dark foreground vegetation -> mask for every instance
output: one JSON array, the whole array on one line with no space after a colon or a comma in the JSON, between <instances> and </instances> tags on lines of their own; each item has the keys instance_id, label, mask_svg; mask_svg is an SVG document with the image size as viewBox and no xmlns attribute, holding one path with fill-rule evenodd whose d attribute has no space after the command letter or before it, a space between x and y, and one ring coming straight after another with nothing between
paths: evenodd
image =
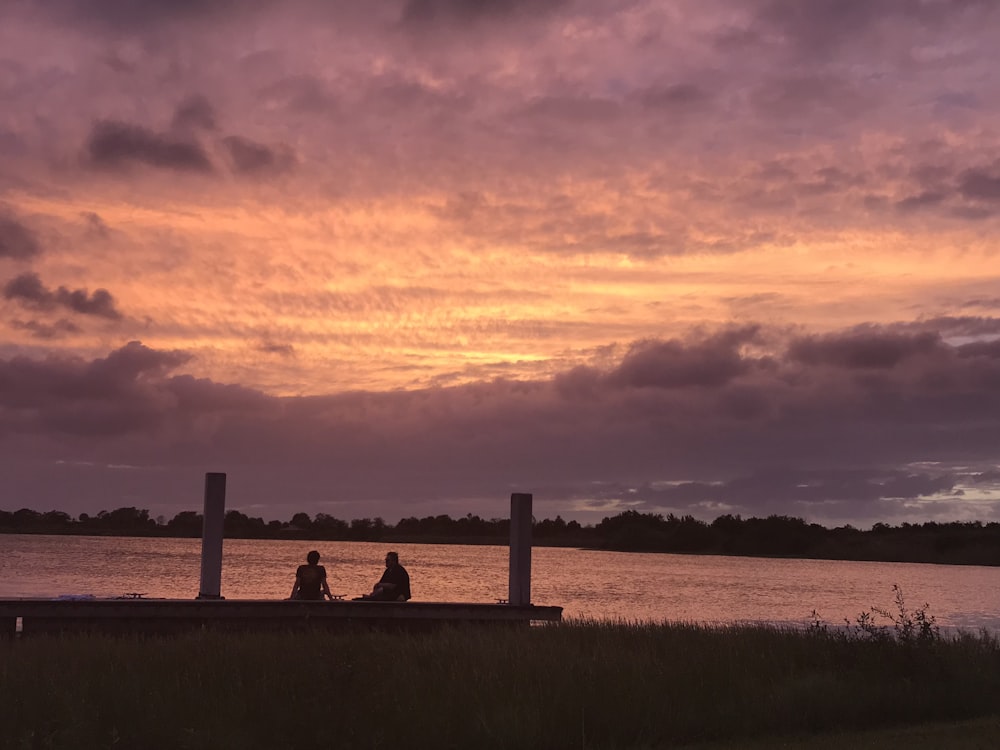
<instances>
[{"instance_id":1,"label":"dark foreground vegetation","mask_svg":"<svg viewBox=\"0 0 1000 750\"><path fill-rule=\"evenodd\" d=\"M963 522L890 525L877 523L869 531L846 526L831 529L793 517L772 515L766 518L745 518L725 514L708 523L689 516L664 515L627 511L587 526L560 518L535 521L533 531L534 543L543 546L573 546L628 551L961 564L1000 565L1000 523ZM266 521L231 509L225 515L225 534L227 538L370 541L427 543L506 544L509 534L509 519L483 519L472 514L455 519L446 515L404 518L394 525L379 518L355 519L349 522L324 514L295 513L289 521ZM202 514L184 510L170 519L152 518L147 510L128 507L91 515L83 513L75 518L61 511L40 512L28 509L0 512L0 533L199 537L202 530Z\"/></svg>"},{"instance_id":2,"label":"dark foreground vegetation","mask_svg":"<svg viewBox=\"0 0 1000 750\"><path fill-rule=\"evenodd\" d=\"M1000 642L985 633L945 638L911 618L887 627L824 628L796 632L774 628L582 623L514 630L454 629L428 634L366 632L226 635L207 631L168 639L83 636L22 638L0 645L0 746L7 748L211 748L215 750L265 748L631 748L781 746L790 737L794 747L836 746L816 743L862 731L901 733L903 728L938 723L931 736L942 742L941 722L976 722L957 725L960 734L996 732L1000 710Z\"/></svg>"}]
</instances>

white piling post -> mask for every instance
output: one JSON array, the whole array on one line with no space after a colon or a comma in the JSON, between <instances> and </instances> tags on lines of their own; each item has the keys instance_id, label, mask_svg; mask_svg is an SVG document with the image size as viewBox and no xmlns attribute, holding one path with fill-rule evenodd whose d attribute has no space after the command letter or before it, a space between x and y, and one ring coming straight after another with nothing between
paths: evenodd
<instances>
[{"instance_id":1,"label":"white piling post","mask_svg":"<svg viewBox=\"0 0 1000 750\"><path fill-rule=\"evenodd\" d=\"M531 601L530 585L531 581L531 569L532 493L511 493L510 532L509 587L508 604L516 606L530 605Z\"/></svg>"},{"instance_id":2,"label":"white piling post","mask_svg":"<svg viewBox=\"0 0 1000 750\"><path fill-rule=\"evenodd\" d=\"M226 473L206 473L205 478L200 590L197 599L224 599L221 595L221 578L225 507Z\"/></svg>"}]
</instances>

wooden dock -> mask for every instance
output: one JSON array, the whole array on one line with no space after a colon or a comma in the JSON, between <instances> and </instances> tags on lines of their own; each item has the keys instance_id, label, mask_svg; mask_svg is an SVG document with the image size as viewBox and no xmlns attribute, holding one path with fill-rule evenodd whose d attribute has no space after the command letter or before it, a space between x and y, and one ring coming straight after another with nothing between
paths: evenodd
<instances>
[{"instance_id":1,"label":"wooden dock","mask_svg":"<svg viewBox=\"0 0 1000 750\"><path fill-rule=\"evenodd\" d=\"M200 590L197 599L144 599L141 594L126 594L118 598L0 599L0 639L51 633L91 632L121 634L168 634L203 629L238 631L360 628L427 631L450 625L528 626L533 622L560 622L562 607L531 605L531 560L532 494L511 493L511 533L508 599L494 604L444 602L417 602L262 600L223 599L221 590L226 474L210 471L205 478Z\"/></svg>"},{"instance_id":2,"label":"wooden dock","mask_svg":"<svg viewBox=\"0 0 1000 750\"><path fill-rule=\"evenodd\" d=\"M202 629L216 629L228 631L277 631L309 628L330 629L366 628L427 631L448 625L472 625L527 626L534 622L559 622L563 608L554 606L439 602L305 601L276 600L76 599L24 599L0 599L0 637L15 637L19 619L21 636L57 633L94 632L120 634L169 634Z\"/></svg>"}]
</instances>

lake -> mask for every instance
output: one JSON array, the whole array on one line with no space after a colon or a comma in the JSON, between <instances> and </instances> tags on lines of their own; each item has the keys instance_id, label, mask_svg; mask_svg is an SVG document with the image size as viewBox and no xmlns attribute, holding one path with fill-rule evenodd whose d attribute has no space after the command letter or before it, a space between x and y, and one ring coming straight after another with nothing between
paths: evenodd
<instances>
[{"instance_id":1,"label":"lake","mask_svg":"<svg viewBox=\"0 0 1000 750\"><path fill-rule=\"evenodd\" d=\"M910 610L925 604L940 626L1000 631L1000 567L753 558L617 552L535 547L532 558L532 600L534 604L563 606L565 618L584 618L717 623L752 622L806 624L815 609L828 624L839 625L873 605L894 611L893 584L901 586ZM295 570L311 548L319 550L334 593L356 596L368 591L382 573L385 551L395 549L410 574L414 601L495 602L508 594L508 549L503 546L440 545L226 539L224 545L221 593L228 599L282 599L290 594ZM193 599L199 591L201 539L0 535L0 598L90 595L107 598L135 592L150 597Z\"/></svg>"}]
</instances>

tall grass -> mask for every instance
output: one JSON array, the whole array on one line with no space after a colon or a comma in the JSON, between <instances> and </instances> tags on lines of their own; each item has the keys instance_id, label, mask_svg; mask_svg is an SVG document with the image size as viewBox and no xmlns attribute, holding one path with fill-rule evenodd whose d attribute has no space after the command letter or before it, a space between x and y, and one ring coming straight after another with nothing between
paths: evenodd
<instances>
[{"instance_id":1,"label":"tall grass","mask_svg":"<svg viewBox=\"0 0 1000 750\"><path fill-rule=\"evenodd\" d=\"M841 632L791 631L765 627L709 627L571 621L557 626L517 630L450 629L428 634L358 633L232 634L205 632L170 638L36 637L0 644L0 746L7 748L422 748L650 748L713 740L735 741L780 734L858 729L935 720L953 720L1000 714L1000 642L985 634L906 641L852 637Z\"/></svg>"}]
</instances>

